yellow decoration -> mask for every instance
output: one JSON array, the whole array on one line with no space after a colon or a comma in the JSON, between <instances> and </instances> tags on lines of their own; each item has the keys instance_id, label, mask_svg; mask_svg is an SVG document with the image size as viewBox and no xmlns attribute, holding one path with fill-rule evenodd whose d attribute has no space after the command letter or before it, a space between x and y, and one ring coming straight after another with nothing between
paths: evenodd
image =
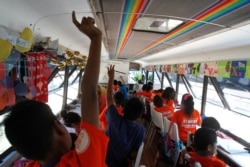
<instances>
[{"instance_id":1,"label":"yellow decoration","mask_svg":"<svg viewBox=\"0 0 250 167\"><path fill-rule=\"evenodd\" d=\"M13 47L11 43L5 40L0 38L0 61L2 61L6 59L10 54L12 50Z\"/></svg>"},{"instance_id":2,"label":"yellow decoration","mask_svg":"<svg viewBox=\"0 0 250 167\"><path fill-rule=\"evenodd\" d=\"M26 52L30 50L32 45L33 37L33 33L31 29L27 27L25 28L24 28L19 37L20 39L25 41L28 42L28 46L26 47L20 46L17 44L15 48L19 51L22 52Z\"/></svg>"}]
</instances>

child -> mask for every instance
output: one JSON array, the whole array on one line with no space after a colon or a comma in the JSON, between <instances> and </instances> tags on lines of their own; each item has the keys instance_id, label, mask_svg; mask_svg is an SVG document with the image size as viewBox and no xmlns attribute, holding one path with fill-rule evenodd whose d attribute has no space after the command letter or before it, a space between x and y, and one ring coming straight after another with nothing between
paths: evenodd
<instances>
[{"instance_id":1,"label":"child","mask_svg":"<svg viewBox=\"0 0 250 167\"><path fill-rule=\"evenodd\" d=\"M175 109L175 90L171 87L166 87L164 91L162 92L162 96L164 103L165 104L174 109L173 110Z\"/></svg>"},{"instance_id":2,"label":"child","mask_svg":"<svg viewBox=\"0 0 250 167\"><path fill-rule=\"evenodd\" d=\"M123 112L123 116L119 115L115 106L112 93L112 82L114 78L114 65L110 65L108 68L108 75L109 77L107 91L107 107L108 107L107 111L106 116L108 123L106 134L108 135L110 139L107 152L106 162L109 167L123 167L128 166L128 159L134 159L139 147L143 141L145 137L145 128L140 124L135 121L141 116L144 109L144 107L142 103L139 99L135 97L128 100L124 107Z\"/></svg>"},{"instance_id":3,"label":"child","mask_svg":"<svg viewBox=\"0 0 250 167\"><path fill-rule=\"evenodd\" d=\"M187 93L182 96L181 107L181 109L175 112L172 118L172 121L177 123L178 127L179 135L182 142L186 145L187 141L187 136L188 132L191 132L193 134L194 134L196 130L196 126L201 124L202 123L200 113L196 110L194 108L194 104L193 97L189 94Z\"/></svg>"},{"instance_id":4,"label":"child","mask_svg":"<svg viewBox=\"0 0 250 167\"><path fill-rule=\"evenodd\" d=\"M155 95L154 98L153 103L154 101L154 107L155 105L154 110L163 114L162 115L162 116L168 118L166 119L171 120L172 116L173 118L174 110L170 107L168 106L163 104L163 100L162 97L158 96L160 95Z\"/></svg>"},{"instance_id":5,"label":"child","mask_svg":"<svg viewBox=\"0 0 250 167\"><path fill-rule=\"evenodd\" d=\"M213 129L205 128L201 128L197 130L194 137L194 142L196 150L196 152L190 152L189 155L191 156L191 160L200 163L202 167L225 167L228 165L216 157L217 147L217 137L215 132Z\"/></svg>"},{"instance_id":6,"label":"child","mask_svg":"<svg viewBox=\"0 0 250 167\"><path fill-rule=\"evenodd\" d=\"M8 139L14 148L20 153L27 158L33 160L27 167L54 166L73 166L71 167L81 166L106 167L105 161L108 138L99 130L98 109L97 87L100 65L100 56L102 35L100 30L94 26L92 18L83 17L80 24L76 19L74 10L72 13L72 21L79 30L90 38L91 42L90 44L89 55L86 66L81 85L82 90L81 91L82 96L81 99L81 130L79 135L75 144L75 149L71 151L72 141L69 134L64 126L58 121L48 105L42 102L31 100L27 100L19 103L14 106L10 114L4 121L5 127L5 132Z\"/></svg>"}]
</instances>

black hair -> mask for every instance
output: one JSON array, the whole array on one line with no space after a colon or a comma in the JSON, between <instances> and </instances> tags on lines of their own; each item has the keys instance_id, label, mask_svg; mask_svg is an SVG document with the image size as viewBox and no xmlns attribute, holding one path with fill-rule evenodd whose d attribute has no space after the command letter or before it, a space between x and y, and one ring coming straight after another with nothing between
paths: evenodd
<instances>
[{"instance_id":1,"label":"black hair","mask_svg":"<svg viewBox=\"0 0 250 167\"><path fill-rule=\"evenodd\" d=\"M217 141L217 136L215 131L211 129L207 128L199 128L196 132L194 136L194 144L197 151L206 151L208 146L208 145L213 144L215 144Z\"/></svg>"},{"instance_id":2,"label":"black hair","mask_svg":"<svg viewBox=\"0 0 250 167\"><path fill-rule=\"evenodd\" d=\"M162 93L162 98L170 100L170 99L174 100L175 98L175 92L174 88L170 87L166 87L164 91Z\"/></svg>"},{"instance_id":3,"label":"black hair","mask_svg":"<svg viewBox=\"0 0 250 167\"><path fill-rule=\"evenodd\" d=\"M162 107L163 105L163 100L161 96L157 95L155 95L153 100L154 106L158 107Z\"/></svg>"},{"instance_id":4,"label":"black hair","mask_svg":"<svg viewBox=\"0 0 250 167\"><path fill-rule=\"evenodd\" d=\"M149 92L153 89L152 85L146 85L145 91Z\"/></svg>"},{"instance_id":5,"label":"black hair","mask_svg":"<svg viewBox=\"0 0 250 167\"><path fill-rule=\"evenodd\" d=\"M201 127L208 128L212 129L216 131L220 129L220 123L213 117L207 117L203 119L202 122Z\"/></svg>"},{"instance_id":6,"label":"black hair","mask_svg":"<svg viewBox=\"0 0 250 167\"><path fill-rule=\"evenodd\" d=\"M145 84L142 86L142 90L145 91L147 86L147 84Z\"/></svg>"},{"instance_id":7,"label":"black hair","mask_svg":"<svg viewBox=\"0 0 250 167\"><path fill-rule=\"evenodd\" d=\"M114 100L117 105L123 105L125 98L124 100L124 95L120 92L116 92L114 95Z\"/></svg>"},{"instance_id":8,"label":"black hair","mask_svg":"<svg viewBox=\"0 0 250 167\"><path fill-rule=\"evenodd\" d=\"M118 86L122 86L123 85L121 81L118 81Z\"/></svg>"},{"instance_id":9,"label":"black hair","mask_svg":"<svg viewBox=\"0 0 250 167\"><path fill-rule=\"evenodd\" d=\"M194 103L193 98L191 94L186 93L186 95L185 93L182 97L182 105L184 105L184 110L186 115L191 116L194 110Z\"/></svg>"},{"instance_id":10,"label":"black hair","mask_svg":"<svg viewBox=\"0 0 250 167\"><path fill-rule=\"evenodd\" d=\"M150 81L146 84L152 86L153 88L153 82Z\"/></svg>"},{"instance_id":11,"label":"black hair","mask_svg":"<svg viewBox=\"0 0 250 167\"><path fill-rule=\"evenodd\" d=\"M72 124L79 124L81 121L81 117L79 116L80 115L74 112L68 112L65 116L64 114L63 121L64 119L64 124L68 127L72 127Z\"/></svg>"},{"instance_id":12,"label":"black hair","mask_svg":"<svg viewBox=\"0 0 250 167\"><path fill-rule=\"evenodd\" d=\"M49 151L51 151L52 146L53 142L53 136L52 134L53 128L56 118L51 109L48 105L42 102L33 100L26 100L18 103L14 105L9 115L5 118L4 122L5 128L5 133L7 137L12 146L21 154L25 157L29 159L38 160L44 160L46 157Z\"/></svg>"},{"instance_id":13,"label":"black hair","mask_svg":"<svg viewBox=\"0 0 250 167\"><path fill-rule=\"evenodd\" d=\"M113 85L117 85L118 83L118 81L117 80L113 80Z\"/></svg>"},{"instance_id":14,"label":"black hair","mask_svg":"<svg viewBox=\"0 0 250 167\"><path fill-rule=\"evenodd\" d=\"M123 112L124 113L123 118L128 119L126 120L134 121L139 118L144 110L144 106L142 102L136 97L133 97L129 99L126 103L124 107Z\"/></svg>"}]
</instances>

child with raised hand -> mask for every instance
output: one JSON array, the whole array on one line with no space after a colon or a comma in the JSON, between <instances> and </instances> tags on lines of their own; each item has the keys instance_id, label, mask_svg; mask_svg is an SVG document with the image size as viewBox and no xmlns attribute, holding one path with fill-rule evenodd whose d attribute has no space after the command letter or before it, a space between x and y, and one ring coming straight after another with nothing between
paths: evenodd
<instances>
[{"instance_id":1,"label":"child with raised hand","mask_svg":"<svg viewBox=\"0 0 250 167\"><path fill-rule=\"evenodd\" d=\"M112 91L112 86L114 78L114 65L110 65L108 68L108 76L109 76L107 88L107 108L106 117L108 125L106 132L110 139L108 145L106 160L107 165L110 167L127 167L130 161L130 160L134 160L137 153L138 149L144 140L145 136L145 128L140 124L136 122L141 115L144 110L144 106L138 98L134 97L129 99L126 103L122 111L123 115L119 114L115 105L114 99Z\"/></svg>"},{"instance_id":2,"label":"child with raised hand","mask_svg":"<svg viewBox=\"0 0 250 167\"><path fill-rule=\"evenodd\" d=\"M65 127L58 121L48 105L42 102L31 100L22 101L14 106L9 116L4 120L6 136L14 148L25 157L34 161L28 164L28 167L53 166L79 166L83 167L86 166L106 167L105 161L108 138L99 130L98 110L97 85L99 75L100 63L100 57L102 34L100 30L94 26L93 22L94 22L93 18L87 17L89 18L83 17L80 24L76 19L74 10L72 13L72 19L75 26L91 40L88 59L81 85L82 90L81 107L81 112L82 118L80 127L81 129L75 145L75 149L71 151L72 142L71 138Z\"/></svg>"}]
</instances>

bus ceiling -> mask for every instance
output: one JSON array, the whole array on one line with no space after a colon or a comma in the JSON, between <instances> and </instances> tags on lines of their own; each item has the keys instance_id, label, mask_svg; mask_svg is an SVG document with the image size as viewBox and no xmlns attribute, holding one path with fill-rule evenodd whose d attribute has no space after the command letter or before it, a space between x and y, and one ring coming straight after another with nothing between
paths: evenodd
<instances>
[{"instance_id":1,"label":"bus ceiling","mask_svg":"<svg viewBox=\"0 0 250 167\"><path fill-rule=\"evenodd\" d=\"M47 48L51 47L57 50L56 54L61 54L65 53L67 49L74 51L78 51L83 55L88 55L88 39L79 35L79 33L71 23L71 12L75 9L78 19L83 16L90 16L95 18L95 23L103 32L103 37L102 60L112 60L121 59L140 63L144 66L151 65L183 63L235 59L244 59L249 58L250 32L250 4L248 0L236 1L224 1L210 0L206 1L194 0L177 0L173 1L169 0L142 0L138 1L120 0L84 0L68 1L64 0L56 1L29 1L11 0L9 1L1 1L0 12L0 38L6 38L6 30L8 35L18 34L26 27L30 28L33 33L33 45L42 44L42 47Z\"/></svg>"}]
</instances>

